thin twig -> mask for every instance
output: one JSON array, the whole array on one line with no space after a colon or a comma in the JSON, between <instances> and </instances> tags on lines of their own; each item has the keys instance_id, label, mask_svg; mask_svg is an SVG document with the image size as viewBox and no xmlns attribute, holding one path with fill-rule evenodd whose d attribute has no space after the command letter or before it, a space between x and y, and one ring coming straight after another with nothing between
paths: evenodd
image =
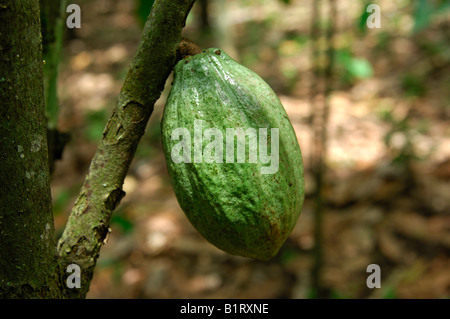
<instances>
[{"instance_id":1,"label":"thin twig","mask_svg":"<svg viewBox=\"0 0 450 319\"><path fill-rule=\"evenodd\" d=\"M314 260L314 265L312 275L312 279L315 298L322 298L326 296L325 289L322 282L322 274L324 254L323 251L323 224L325 201L323 191L326 169L327 135L327 131L330 108L330 96L333 84L332 80L334 64L334 44L335 22L337 12L335 0L329 0L329 10L328 21L330 23L325 35L326 45L326 65L323 73L319 73L323 76L323 93L322 106L314 108L315 115L313 124L314 130L313 172L316 186L314 220L315 218L314 235L315 239ZM320 11L316 9L316 13ZM317 80L320 79L320 75Z\"/></svg>"}]
</instances>

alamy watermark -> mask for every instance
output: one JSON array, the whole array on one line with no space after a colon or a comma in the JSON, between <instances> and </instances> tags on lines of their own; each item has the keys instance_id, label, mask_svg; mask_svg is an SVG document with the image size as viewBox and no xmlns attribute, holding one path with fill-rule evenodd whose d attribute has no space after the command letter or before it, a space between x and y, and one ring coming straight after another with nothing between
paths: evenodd
<instances>
[{"instance_id":1,"label":"alamy watermark","mask_svg":"<svg viewBox=\"0 0 450 319\"><path fill-rule=\"evenodd\" d=\"M371 289L376 288L381 288L381 269L379 265L375 264L371 264L367 266L366 271L367 273L371 273L367 278L366 283L367 287Z\"/></svg>"},{"instance_id":2,"label":"alamy watermark","mask_svg":"<svg viewBox=\"0 0 450 319\"><path fill-rule=\"evenodd\" d=\"M371 29L374 28L381 28L381 11L380 6L379 6L375 4L371 4L367 6L366 11L366 12L371 13L367 18L366 23L367 27Z\"/></svg>"},{"instance_id":3,"label":"alamy watermark","mask_svg":"<svg viewBox=\"0 0 450 319\"><path fill-rule=\"evenodd\" d=\"M71 289L76 288L81 288L81 270L79 265L75 264L71 264L67 266L66 271L66 272L71 274L66 278L66 286Z\"/></svg>"},{"instance_id":4,"label":"alamy watermark","mask_svg":"<svg viewBox=\"0 0 450 319\"><path fill-rule=\"evenodd\" d=\"M66 26L71 29L76 28L81 28L81 9L79 5L75 4L71 4L67 6L66 11L68 13L72 13L67 17L66 22Z\"/></svg>"},{"instance_id":5,"label":"alamy watermark","mask_svg":"<svg viewBox=\"0 0 450 319\"><path fill-rule=\"evenodd\" d=\"M186 128L177 128L172 131L171 136L171 141L180 141L171 148L171 158L174 163L224 163L224 158L226 163L235 163L235 158L237 163L246 163L246 154L248 154L248 159L247 163L252 164L256 164L259 156L259 162L267 165L260 168L261 174L273 174L277 172L279 167L279 128L270 128L270 137L268 134L268 128L259 128L258 131L254 128L247 128L244 132L244 128L226 128L224 133L220 130L216 128L208 128L203 131L203 120L194 120L193 143L190 131ZM270 138L270 156L268 153L268 141ZM248 138L248 153L246 151L246 141ZM203 141L209 143L203 148ZM224 134L226 141L224 151ZM193 146L193 157L192 154L192 144ZM236 136L237 146L235 143Z\"/></svg>"}]
</instances>

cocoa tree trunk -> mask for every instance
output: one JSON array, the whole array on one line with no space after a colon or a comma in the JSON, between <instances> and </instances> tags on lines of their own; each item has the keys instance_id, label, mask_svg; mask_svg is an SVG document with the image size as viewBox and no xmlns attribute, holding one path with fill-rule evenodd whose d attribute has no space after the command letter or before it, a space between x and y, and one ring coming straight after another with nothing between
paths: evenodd
<instances>
[{"instance_id":1,"label":"cocoa tree trunk","mask_svg":"<svg viewBox=\"0 0 450 319\"><path fill-rule=\"evenodd\" d=\"M11 0L1 0L0 5L0 191L0 298L29 297L60 297L56 267L54 230L49 183L50 179L47 150L47 136L43 89L43 70L39 7L38 1L32 0L15 1Z\"/></svg>"}]
</instances>

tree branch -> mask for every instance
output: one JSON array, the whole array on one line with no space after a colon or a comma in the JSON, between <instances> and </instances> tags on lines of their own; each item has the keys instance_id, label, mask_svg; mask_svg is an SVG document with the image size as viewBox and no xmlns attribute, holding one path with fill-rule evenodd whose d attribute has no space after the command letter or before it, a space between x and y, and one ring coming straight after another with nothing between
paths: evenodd
<instances>
[{"instance_id":1,"label":"tree branch","mask_svg":"<svg viewBox=\"0 0 450 319\"><path fill-rule=\"evenodd\" d=\"M58 243L57 249L60 257L61 271L65 271L68 264L75 263L81 267L81 289L66 289L69 297L84 297L88 291L94 268L104 239L108 232L110 218L113 211L125 194L122 190L123 182L138 144L153 110L154 104L159 97L166 81L177 59L177 52L182 30L187 16L195 0L156 0L145 26L142 37L122 88L116 105L103 133L103 137L95 154L83 186L71 212L64 232Z\"/></svg>"}]
</instances>

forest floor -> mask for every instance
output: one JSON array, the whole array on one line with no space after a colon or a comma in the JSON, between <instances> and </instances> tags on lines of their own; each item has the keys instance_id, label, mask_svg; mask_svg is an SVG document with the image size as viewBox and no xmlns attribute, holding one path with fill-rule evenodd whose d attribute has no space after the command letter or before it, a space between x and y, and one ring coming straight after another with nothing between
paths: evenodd
<instances>
[{"instance_id":1,"label":"forest floor","mask_svg":"<svg viewBox=\"0 0 450 319\"><path fill-rule=\"evenodd\" d=\"M340 4L336 35L339 56L363 57L373 68L371 76L357 78L348 64L337 64L335 86L330 98L325 196L322 281L329 298L450 298L450 48L436 49L449 41L449 19L435 23L418 35L412 35L399 26L362 37L353 32L351 20L357 21L359 7L355 4ZM214 32L206 36L194 19L199 14L196 6L183 35L205 48L211 46L220 47L262 76L278 93L296 132L303 153L307 192L303 210L295 228L278 255L270 261L262 262L226 254L205 241L190 224L178 204L169 181L160 140L160 119L171 81L167 85L155 109L124 184L125 197L112 217L108 243L102 248L88 298L309 298L311 293L311 272L314 266L314 181L311 174L311 155L313 132L310 122L312 111L310 100L311 72L309 28L311 1L292 1L288 7L278 0L269 5L262 1L251 2L229 1L228 36L215 42ZM64 56L60 70L59 92L61 100L60 129L71 133L72 137L54 171L52 184L56 229L61 232L85 175L138 43L141 31L132 1L99 0L95 1L78 1L82 9L82 28L69 33L64 48ZM366 267L377 263L381 268L381 289L368 289ZM387 0L384 13L404 17ZM211 21L214 26L217 8L211 6Z\"/></svg>"}]
</instances>

